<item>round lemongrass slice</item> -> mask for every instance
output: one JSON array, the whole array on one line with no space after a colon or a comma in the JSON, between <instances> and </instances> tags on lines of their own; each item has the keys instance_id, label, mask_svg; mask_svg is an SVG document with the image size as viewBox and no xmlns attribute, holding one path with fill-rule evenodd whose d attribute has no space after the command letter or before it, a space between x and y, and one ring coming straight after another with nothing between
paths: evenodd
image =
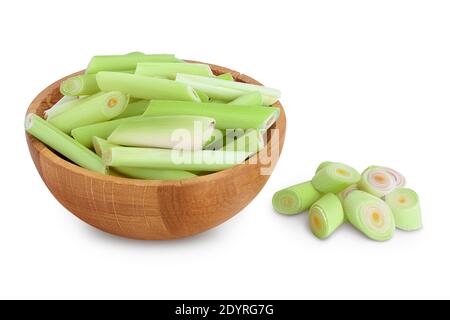
<instances>
[{"instance_id":1,"label":"round lemongrass slice","mask_svg":"<svg viewBox=\"0 0 450 320\"><path fill-rule=\"evenodd\" d=\"M321 239L324 239L328 237L339 227L344 223L344 213L343 208L341 202L337 196L330 193L324 196L311 206L309 213L309 223L312 231L314 235Z\"/></svg>"},{"instance_id":2,"label":"round lemongrass slice","mask_svg":"<svg viewBox=\"0 0 450 320\"><path fill-rule=\"evenodd\" d=\"M391 168L380 166L372 166L368 168L371 169L377 169L385 171L392 176L397 187L400 188L405 186L406 184L406 180L404 176L399 172Z\"/></svg>"},{"instance_id":3,"label":"round lemongrass slice","mask_svg":"<svg viewBox=\"0 0 450 320\"><path fill-rule=\"evenodd\" d=\"M323 162L320 164L319 165L317 168L315 173L319 172L322 169L329 166L330 165L335 164L335 162L328 161L324 161L326 162Z\"/></svg>"},{"instance_id":4,"label":"round lemongrass slice","mask_svg":"<svg viewBox=\"0 0 450 320\"><path fill-rule=\"evenodd\" d=\"M359 185L360 189L380 198L391 192L397 188L398 182L392 173L393 172L388 171L383 168L379 167L368 167L363 173Z\"/></svg>"},{"instance_id":5,"label":"round lemongrass slice","mask_svg":"<svg viewBox=\"0 0 450 320\"><path fill-rule=\"evenodd\" d=\"M419 230L422 226L422 221L420 204L418 195L412 190L408 188L398 188L392 192L387 195L385 199L392 211L395 219L395 223L398 228L407 231Z\"/></svg>"},{"instance_id":6,"label":"round lemongrass slice","mask_svg":"<svg viewBox=\"0 0 450 320\"><path fill-rule=\"evenodd\" d=\"M275 210L279 213L288 215L292 215L297 214L309 209L311 205L315 202L320 199L321 195L312 185L310 181L295 185L285 189L281 190L274 194L272 201L273 206Z\"/></svg>"},{"instance_id":7,"label":"round lemongrass slice","mask_svg":"<svg viewBox=\"0 0 450 320\"><path fill-rule=\"evenodd\" d=\"M385 241L390 239L393 237L395 229L395 224L394 217L390 208L384 201L364 191L357 190L350 193L344 201L344 211L349 222L369 238L378 241Z\"/></svg>"},{"instance_id":8,"label":"round lemongrass slice","mask_svg":"<svg viewBox=\"0 0 450 320\"><path fill-rule=\"evenodd\" d=\"M332 163L318 171L312 180L312 183L315 189L322 193L337 193L341 191L351 185L357 183L360 179L360 175L358 171L351 167L347 165L340 163Z\"/></svg>"}]
</instances>

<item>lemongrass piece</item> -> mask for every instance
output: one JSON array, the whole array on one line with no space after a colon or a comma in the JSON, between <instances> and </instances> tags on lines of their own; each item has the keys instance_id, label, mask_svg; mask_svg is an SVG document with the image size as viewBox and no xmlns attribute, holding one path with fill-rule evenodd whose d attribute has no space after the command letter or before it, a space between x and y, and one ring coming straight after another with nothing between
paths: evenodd
<instances>
[{"instance_id":1,"label":"lemongrass piece","mask_svg":"<svg viewBox=\"0 0 450 320\"><path fill-rule=\"evenodd\" d=\"M213 131L211 136L209 140L204 145L204 150L217 150L222 149L225 145L226 138L225 140L226 135L223 130L220 130L216 128Z\"/></svg>"},{"instance_id":2,"label":"lemongrass piece","mask_svg":"<svg viewBox=\"0 0 450 320\"><path fill-rule=\"evenodd\" d=\"M209 103L210 102L211 103L222 104L226 104L229 102L225 101L216 99L210 99Z\"/></svg>"},{"instance_id":3,"label":"lemongrass piece","mask_svg":"<svg viewBox=\"0 0 450 320\"><path fill-rule=\"evenodd\" d=\"M318 167L317 168L315 173L319 172L322 169L328 166L336 163L337 162L326 161L321 163L320 163Z\"/></svg>"},{"instance_id":4,"label":"lemongrass piece","mask_svg":"<svg viewBox=\"0 0 450 320\"><path fill-rule=\"evenodd\" d=\"M324 239L328 237L344 223L344 214L343 207L340 200L336 195L330 193L325 195L312 205L309 212L309 223L312 231L315 236L321 239Z\"/></svg>"},{"instance_id":5,"label":"lemongrass piece","mask_svg":"<svg viewBox=\"0 0 450 320\"><path fill-rule=\"evenodd\" d=\"M232 74L230 73L225 73L221 74L217 76L216 77L216 78L229 81L234 81L234 78Z\"/></svg>"},{"instance_id":6,"label":"lemongrass piece","mask_svg":"<svg viewBox=\"0 0 450 320\"><path fill-rule=\"evenodd\" d=\"M96 77L98 85L102 91L112 91L116 90L128 94L132 97L136 98L149 100L154 99L192 101L201 102L199 97L193 88L185 84L170 80L156 78L124 73L103 71L98 73Z\"/></svg>"},{"instance_id":7,"label":"lemongrass piece","mask_svg":"<svg viewBox=\"0 0 450 320\"><path fill-rule=\"evenodd\" d=\"M406 184L406 180L404 176L399 172L391 168L380 166L371 166L368 168L373 169L377 169L385 171L393 177L395 183L397 188L400 188L405 186Z\"/></svg>"},{"instance_id":8,"label":"lemongrass piece","mask_svg":"<svg viewBox=\"0 0 450 320\"><path fill-rule=\"evenodd\" d=\"M211 69L208 64L192 63L161 63L148 62L144 63L138 63L136 69L135 74L140 75L154 77L156 76L165 77L174 81L178 73L197 75L209 77L213 77L214 75Z\"/></svg>"},{"instance_id":9,"label":"lemongrass piece","mask_svg":"<svg viewBox=\"0 0 450 320\"><path fill-rule=\"evenodd\" d=\"M98 173L107 174L107 169L100 158L94 153L60 130L47 121L34 114L31 113L26 116L25 123L25 130L36 138L67 158L76 164L82 167Z\"/></svg>"},{"instance_id":10,"label":"lemongrass piece","mask_svg":"<svg viewBox=\"0 0 450 320\"><path fill-rule=\"evenodd\" d=\"M255 129L266 130L272 126L278 118L280 112L278 108L258 106L237 106L225 104L172 101L152 100L143 116L189 115L209 117L216 119L216 128L221 129L235 128L244 129Z\"/></svg>"},{"instance_id":11,"label":"lemongrass piece","mask_svg":"<svg viewBox=\"0 0 450 320\"><path fill-rule=\"evenodd\" d=\"M172 54L153 54L147 55L143 53L138 52L134 52L124 55L116 55L96 56L92 57L88 66L86 70L86 74L92 74L97 73L101 71L126 71L130 70L135 69L138 63L143 62L181 62Z\"/></svg>"},{"instance_id":12,"label":"lemongrass piece","mask_svg":"<svg viewBox=\"0 0 450 320\"><path fill-rule=\"evenodd\" d=\"M200 91L196 90L195 90L200 99L200 101L205 103L210 102L210 98L204 93Z\"/></svg>"},{"instance_id":13,"label":"lemongrass piece","mask_svg":"<svg viewBox=\"0 0 450 320\"><path fill-rule=\"evenodd\" d=\"M395 229L395 222L393 214L389 206L382 200L364 191L357 190L350 193L346 198L344 202L344 211L349 222L370 239L378 241L385 241L390 239L393 237Z\"/></svg>"},{"instance_id":14,"label":"lemongrass piece","mask_svg":"<svg viewBox=\"0 0 450 320\"><path fill-rule=\"evenodd\" d=\"M397 188L398 182L392 172L380 167L368 167L363 173L360 181L358 185L360 189L380 198L391 192Z\"/></svg>"},{"instance_id":15,"label":"lemongrass piece","mask_svg":"<svg viewBox=\"0 0 450 320\"><path fill-rule=\"evenodd\" d=\"M340 163L334 163L325 167L318 171L312 180L313 186L319 191L323 193L337 193L341 191L351 185L359 182L361 175L353 168L347 165Z\"/></svg>"},{"instance_id":16,"label":"lemongrass piece","mask_svg":"<svg viewBox=\"0 0 450 320\"><path fill-rule=\"evenodd\" d=\"M112 171L118 172L122 176L135 179L152 180L181 180L188 179L198 176L195 174L187 171L175 170L165 170L157 169L141 168L119 167L115 167ZM100 156L109 149L114 146L103 139L94 136L93 141L96 153Z\"/></svg>"},{"instance_id":17,"label":"lemongrass piece","mask_svg":"<svg viewBox=\"0 0 450 320\"><path fill-rule=\"evenodd\" d=\"M211 118L190 116L162 116L160 117L154 117L142 118L141 120L125 123L118 126L111 134L108 138L108 142L119 145L134 147L146 147L161 148L181 150L201 150L203 146L210 138L214 130L215 120Z\"/></svg>"},{"instance_id":18,"label":"lemongrass piece","mask_svg":"<svg viewBox=\"0 0 450 320\"><path fill-rule=\"evenodd\" d=\"M264 148L265 143L264 138L264 133L265 132L253 129L246 130L246 132L235 139L232 137L226 136L226 145L218 150L235 151L243 151L248 152L249 156L250 157L254 155ZM243 131L242 129L237 131Z\"/></svg>"},{"instance_id":19,"label":"lemongrass piece","mask_svg":"<svg viewBox=\"0 0 450 320\"><path fill-rule=\"evenodd\" d=\"M115 117L122 113L125 109L128 103L128 96L120 92L114 91L110 92L101 92L95 95L85 99L81 99L76 106L48 120L52 123L52 124L64 132L69 133L76 128L100 122L106 121Z\"/></svg>"},{"instance_id":20,"label":"lemongrass piece","mask_svg":"<svg viewBox=\"0 0 450 320\"><path fill-rule=\"evenodd\" d=\"M191 171L219 171L230 168L244 162L247 157L247 152L213 151L206 150L198 151L170 150L166 149L125 147L113 147L103 154L102 158L106 165L116 167L134 167L143 168L166 169L171 169Z\"/></svg>"},{"instance_id":21,"label":"lemongrass piece","mask_svg":"<svg viewBox=\"0 0 450 320\"><path fill-rule=\"evenodd\" d=\"M352 192L359 189L357 184L353 184L341 191L337 194L338 197L342 203L344 202L346 197Z\"/></svg>"},{"instance_id":22,"label":"lemongrass piece","mask_svg":"<svg viewBox=\"0 0 450 320\"><path fill-rule=\"evenodd\" d=\"M57 115L63 112L69 108L70 108L70 106L69 102L75 101L78 100L78 97L64 96L59 100L59 101L54 104L51 108L44 111L44 115L46 119L48 119Z\"/></svg>"},{"instance_id":23,"label":"lemongrass piece","mask_svg":"<svg viewBox=\"0 0 450 320\"><path fill-rule=\"evenodd\" d=\"M399 188L385 196L387 197L384 199L391 209L393 213L395 221L396 227L402 230L408 231L412 231L417 230L422 228L422 220L420 204L419 198L416 192L411 189L407 188Z\"/></svg>"},{"instance_id":24,"label":"lemongrass piece","mask_svg":"<svg viewBox=\"0 0 450 320\"><path fill-rule=\"evenodd\" d=\"M315 189L310 181L298 184L279 191L275 193L272 200L273 208L279 213L289 215L293 215L304 212L309 209L312 204L313 204L321 198L322 194Z\"/></svg>"},{"instance_id":25,"label":"lemongrass piece","mask_svg":"<svg viewBox=\"0 0 450 320\"><path fill-rule=\"evenodd\" d=\"M231 101L243 95L254 92L260 92L263 97L263 105L272 105L281 97L281 93L279 90L258 85L239 82L235 82L216 78L198 76L194 75L181 74L177 74L176 81L192 86L195 89L205 92L210 98Z\"/></svg>"},{"instance_id":26,"label":"lemongrass piece","mask_svg":"<svg viewBox=\"0 0 450 320\"><path fill-rule=\"evenodd\" d=\"M60 91L63 95L68 96L74 96L91 95L96 93L100 91L99 87L98 87L95 75L88 75L79 75L68 79L62 82L60 86Z\"/></svg>"},{"instance_id":27,"label":"lemongrass piece","mask_svg":"<svg viewBox=\"0 0 450 320\"><path fill-rule=\"evenodd\" d=\"M263 98L260 92L254 92L244 95L243 95L230 102L229 103L229 104L238 105L249 105L258 106L263 105Z\"/></svg>"},{"instance_id":28,"label":"lemongrass piece","mask_svg":"<svg viewBox=\"0 0 450 320\"><path fill-rule=\"evenodd\" d=\"M119 119L133 117L137 116L141 116L145 111L148 108L149 102L148 100L137 100L139 101L131 102L129 103L123 112L113 119Z\"/></svg>"}]
</instances>

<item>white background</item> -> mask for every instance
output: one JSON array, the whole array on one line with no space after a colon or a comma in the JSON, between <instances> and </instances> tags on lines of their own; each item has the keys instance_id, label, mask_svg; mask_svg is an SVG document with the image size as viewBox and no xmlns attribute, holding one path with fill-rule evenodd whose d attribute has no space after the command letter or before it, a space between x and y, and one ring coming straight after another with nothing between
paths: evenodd
<instances>
[{"instance_id":1,"label":"white background","mask_svg":"<svg viewBox=\"0 0 450 320\"><path fill-rule=\"evenodd\" d=\"M0 298L148 298L153 299L196 298L450 298L449 122L450 94L450 11L449 1L222 1L111 1L13 1L0 3L2 116L1 130L0 273ZM152 53L176 53L179 57L220 64L248 74L268 85L282 89L288 121L287 139L279 164L264 190L245 210L224 225L193 238L169 242L141 242L117 238L95 230L70 214L51 195L36 172L25 143L22 121L27 107L33 98L50 83L84 67L93 54L119 54L137 50ZM425 226L422 231L413 233L398 232L392 241L381 243L371 242L349 226L344 226L327 241L316 240L308 230L306 216L284 217L272 212L271 195L280 188L309 179L318 163L325 160L343 161L361 170L372 164L388 165L402 171L421 197Z\"/></svg>"}]
</instances>

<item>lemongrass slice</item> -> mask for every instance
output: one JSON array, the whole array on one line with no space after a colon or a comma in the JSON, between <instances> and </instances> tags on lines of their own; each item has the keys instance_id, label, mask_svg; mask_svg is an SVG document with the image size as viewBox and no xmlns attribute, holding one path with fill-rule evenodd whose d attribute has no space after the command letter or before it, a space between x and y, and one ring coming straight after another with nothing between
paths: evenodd
<instances>
[{"instance_id":1,"label":"lemongrass slice","mask_svg":"<svg viewBox=\"0 0 450 320\"><path fill-rule=\"evenodd\" d=\"M216 78L229 81L234 81L234 78L232 74L230 73L225 73L221 74L217 76L216 77Z\"/></svg>"},{"instance_id":2,"label":"lemongrass slice","mask_svg":"<svg viewBox=\"0 0 450 320\"><path fill-rule=\"evenodd\" d=\"M416 192L411 189L407 188L399 188L385 196L387 197L384 199L391 209L393 213L395 221L396 227L403 230L408 231L413 231L422 228L422 221L421 210L418 196Z\"/></svg>"},{"instance_id":3,"label":"lemongrass slice","mask_svg":"<svg viewBox=\"0 0 450 320\"><path fill-rule=\"evenodd\" d=\"M396 189L398 182L392 172L380 167L368 167L363 173L360 181L358 186L362 190L367 192L377 197L382 197Z\"/></svg>"},{"instance_id":4,"label":"lemongrass slice","mask_svg":"<svg viewBox=\"0 0 450 320\"><path fill-rule=\"evenodd\" d=\"M263 97L263 105L272 105L281 97L281 93L279 90L262 86L240 82L236 82L215 78L183 74L177 74L176 81L189 85L196 89L200 90L206 93L210 98L223 100L227 101L231 101L243 95L254 92L260 92Z\"/></svg>"},{"instance_id":5,"label":"lemongrass slice","mask_svg":"<svg viewBox=\"0 0 450 320\"><path fill-rule=\"evenodd\" d=\"M272 200L273 208L279 213L288 215L292 215L304 212L310 208L310 206L321 198L322 194L315 189L310 181L298 184L279 191L275 193Z\"/></svg>"},{"instance_id":6,"label":"lemongrass slice","mask_svg":"<svg viewBox=\"0 0 450 320\"><path fill-rule=\"evenodd\" d=\"M326 161L321 163L320 163L316 170L316 173L320 171L322 169L328 166L336 163L337 162Z\"/></svg>"},{"instance_id":7,"label":"lemongrass slice","mask_svg":"<svg viewBox=\"0 0 450 320\"><path fill-rule=\"evenodd\" d=\"M98 87L95 75L77 75L79 76L72 77L62 82L60 86L60 91L63 95L68 96L74 96L91 95L96 93L100 91L99 87Z\"/></svg>"},{"instance_id":8,"label":"lemongrass slice","mask_svg":"<svg viewBox=\"0 0 450 320\"><path fill-rule=\"evenodd\" d=\"M398 188L404 187L406 184L406 180L404 176L399 172L398 171L391 168L380 166L372 166L368 168L374 169L378 169L383 170L390 174L393 178L395 183Z\"/></svg>"},{"instance_id":9,"label":"lemongrass slice","mask_svg":"<svg viewBox=\"0 0 450 320\"><path fill-rule=\"evenodd\" d=\"M163 148L181 150L201 150L206 142L210 139L214 129L215 120L211 118L191 116L163 116L159 117L149 117L119 125L111 134L108 138L108 142L119 145L134 147L144 147Z\"/></svg>"},{"instance_id":10,"label":"lemongrass slice","mask_svg":"<svg viewBox=\"0 0 450 320\"><path fill-rule=\"evenodd\" d=\"M161 63L148 62L144 63L138 63L136 69L135 74L139 75L155 77L156 76L164 77L173 80L175 80L177 74L179 73L197 75L209 77L213 77L214 75L211 69L208 64L192 63Z\"/></svg>"},{"instance_id":11,"label":"lemongrass slice","mask_svg":"<svg viewBox=\"0 0 450 320\"><path fill-rule=\"evenodd\" d=\"M337 193L341 191L349 186L353 184L358 183L361 177L359 173L353 168L347 165L340 163L334 163L324 167L318 171L312 180L313 186L319 191L323 193Z\"/></svg>"},{"instance_id":12,"label":"lemongrass slice","mask_svg":"<svg viewBox=\"0 0 450 320\"><path fill-rule=\"evenodd\" d=\"M200 91L196 90L195 90L200 99L201 102L206 102L204 103L210 102L210 100L209 96L208 96L204 93Z\"/></svg>"},{"instance_id":13,"label":"lemongrass slice","mask_svg":"<svg viewBox=\"0 0 450 320\"><path fill-rule=\"evenodd\" d=\"M357 184L353 184L338 193L337 195L341 202L343 203L348 195L352 192L359 189Z\"/></svg>"},{"instance_id":14,"label":"lemongrass slice","mask_svg":"<svg viewBox=\"0 0 450 320\"><path fill-rule=\"evenodd\" d=\"M208 150L198 151L174 150L151 148L120 147L113 147L101 156L106 165L116 167L130 167L162 169L170 169L192 171L219 171L230 168L236 165L243 163L247 157L247 152L213 151Z\"/></svg>"},{"instance_id":15,"label":"lemongrass slice","mask_svg":"<svg viewBox=\"0 0 450 320\"><path fill-rule=\"evenodd\" d=\"M82 167L98 173L107 174L107 169L100 158L94 153L48 122L34 114L29 113L25 119L25 130L39 140L51 148L64 156L76 164Z\"/></svg>"},{"instance_id":16,"label":"lemongrass slice","mask_svg":"<svg viewBox=\"0 0 450 320\"><path fill-rule=\"evenodd\" d=\"M235 139L227 135L226 138L226 145L218 150L235 151L244 151L248 153L249 157L254 155L264 148L265 144L264 137L264 131L257 130L253 129L249 129L242 133ZM242 129L237 131L243 131Z\"/></svg>"},{"instance_id":17,"label":"lemongrass slice","mask_svg":"<svg viewBox=\"0 0 450 320\"><path fill-rule=\"evenodd\" d=\"M121 175L125 177L136 179L151 180L181 180L188 179L198 176L195 174L187 171L175 170L165 170L157 169L141 168L119 167L115 167L113 171L117 172ZM109 149L114 146L103 139L94 136L93 141L96 153L100 156Z\"/></svg>"},{"instance_id":18,"label":"lemongrass slice","mask_svg":"<svg viewBox=\"0 0 450 320\"><path fill-rule=\"evenodd\" d=\"M344 223L344 214L343 207L340 200L336 195L330 193L325 195L312 205L309 212L309 223L312 231L315 236L321 239L324 239L328 237Z\"/></svg>"},{"instance_id":19,"label":"lemongrass slice","mask_svg":"<svg viewBox=\"0 0 450 320\"><path fill-rule=\"evenodd\" d=\"M114 118L115 119L129 118L130 117L141 116L145 111L148 108L149 102L148 100L137 100L139 101L131 102L129 103L123 112Z\"/></svg>"},{"instance_id":20,"label":"lemongrass slice","mask_svg":"<svg viewBox=\"0 0 450 320\"><path fill-rule=\"evenodd\" d=\"M92 74L97 73L101 71L123 71L134 70L139 62L181 62L172 54L155 54L147 55L143 53L137 52L133 52L125 55L115 55L97 56L93 56L86 70L86 74Z\"/></svg>"},{"instance_id":21,"label":"lemongrass slice","mask_svg":"<svg viewBox=\"0 0 450 320\"><path fill-rule=\"evenodd\" d=\"M78 97L64 96L59 100L59 101L54 104L51 108L44 111L44 115L46 119L52 118L53 117L67 110L73 105L69 102L72 102L78 100Z\"/></svg>"},{"instance_id":22,"label":"lemongrass slice","mask_svg":"<svg viewBox=\"0 0 450 320\"><path fill-rule=\"evenodd\" d=\"M134 98L150 100L154 99L192 101L200 102L200 98L192 87L182 83L170 80L156 78L124 73L104 71L97 73L96 77L98 86L103 91L120 91L129 95Z\"/></svg>"},{"instance_id":23,"label":"lemongrass slice","mask_svg":"<svg viewBox=\"0 0 450 320\"><path fill-rule=\"evenodd\" d=\"M350 193L346 198L344 202L344 211L349 222L369 238L378 241L385 241L390 239L393 237L395 229L395 224L394 217L390 208L384 201L364 191L357 190Z\"/></svg>"},{"instance_id":24,"label":"lemongrass slice","mask_svg":"<svg viewBox=\"0 0 450 320\"><path fill-rule=\"evenodd\" d=\"M70 133L73 129L95 123L106 121L115 117L122 113L125 109L128 103L128 96L120 92L113 91L104 93L102 92L88 98L82 99L78 102L76 107L73 107L66 111L48 120L50 122L65 133Z\"/></svg>"},{"instance_id":25,"label":"lemongrass slice","mask_svg":"<svg viewBox=\"0 0 450 320\"><path fill-rule=\"evenodd\" d=\"M235 128L244 129L257 129L266 130L272 126L278 118L280 112L278 108L258 106L237 106L225 104L211 103L202 103L175 101L152 100L148 108L143 116L188 115L210 117L216 119L216 128L221 129Z\"/></svg>"},{"instance_id":26,"label":"lemongrass slice","mask_svg":"<svg viewBox=\"0 0 450 320\"><path fill-rule=\"evenodd\" d=\"M259 106L263 105L263 98L260 92L254 92L244 95L243 95L230 102L229 103L229 104L238 105L248 105Z\"/></svg>"}]
</instances>

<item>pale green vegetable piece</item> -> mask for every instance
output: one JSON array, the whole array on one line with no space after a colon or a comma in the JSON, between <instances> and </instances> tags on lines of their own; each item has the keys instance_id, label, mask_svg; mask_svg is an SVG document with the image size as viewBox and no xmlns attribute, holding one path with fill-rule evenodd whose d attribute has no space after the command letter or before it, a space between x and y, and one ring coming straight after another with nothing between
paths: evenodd
<instances>
[{"instance_id":1,"label":"pale green vegetable piece","mask_svg":"<svg viewBox=\"0 0 450 320\"><path fill-rule=\"evenodd\" d=\"M279 213L288 215L292 215L296 214L301 213L309 209L312 204L319 200L323 195L315 189L310 181L295 185L279 191L275 193L272 200L273 208Z\"/></svg>"},{"instance_id":2,"label":"pale green vegetable piece","mask_svg":"<svg viewBox=\"0 0 450 320\"><path fill-rule=\"evenodd\" d=\"M235 80L232 74L230 73L223 73L225 74L221 74L217 76L216 77L216 78L229 81L235 81Z\"/></svg>"},{"instance_id":3,"label":"pale green vegetable piece","mask_svg":"<svg viewBox=\"0 0 450 320\"><path fill-rule=\"evenodd\" d=\"M164 77L168 79L175 80L177 74L179 73L197 75L210 77L214 76L210 66L206 64L194 63L152 63L138 63L136 69L135 74L145 76L155 77L157 76Z\"/></svg>"},{"instance_id":4,"label":"pale green vegetable piece","mask_svg":"<svg viewBox=\"0 0 450 320\"><path fill-rule=\"evenodd\" d=\"M26 116L25 123L25 130L39 140L68 159L82 167L98 173L107 174L107 169L100 158L94 153L54 126L36 115L31 113Z\"/></svg>"},{"instance_id":5,"label":"pale green vegetable piece","mask_svg":"<svg viewBox=\"0 0 450 320\"><path fill-rule=\"evenodd\" d=\"M346 198L344 202L344 211L349 222L369 238L378 241L385 241L390 239L393 237L395 229L395 224L394 217L390 208L384 201L364 191L357 190L350 193Z\"/></svg>"},{"instance_id":6,"label":"pale green vegetable piece","mask_svg":"<svg viewBox=\"0 0 450 320\"><path fill-rule=\"evenodd\" d=\"M254 92L244 95L243 95L230 102L229 103L229 104L236 105L248 105L259 106L263 105L263 98L260 92Z\"/></svg>"},{"instance_id":7,"label":"pale green vegetable piece","mask_svg":"<svg viewBox=\"0 0 450 320\"><path fill-rule=\"evenodd\" d=\"M227 136L224 146L217 150L236 151L243 151L248 152L250 157L257 153L264 148L265 144L264 137L264 131L257 130L253 129L249 129L244 132L244 130L237 130L242 132L240 135L238 132L235 140L234 137Z\"/></svg>"},{"instance_id":8,"label":"pale green vegetable piece","mask_svg":"<svg viewBox=\"0 0 450 320\"><path fill-rule=\"evenodd\" d=\"M334 163L324 167L318 171L312 180L312 184L319 192L324 193L337 193L341 191L349 186L353 184L358 183L361 177L359 173L353 168L347 165L340 163Z\"/></svg>"},{"instance_id":9,"label":"pale green vegetable piece","mask_svg":"<svg viewBox=\"0 0 450 320\"><path fill-rule=\"evenodd\" d=\"M200 101L205 103L210 102L210 98L204 93L200 91L196 90L195 90L200 99Z\"/></svg>"},{"instance_id":10,"label":"pale green vegetable piece","mask_svg":"<svg viewBox=\"0 0 450 320\"><path fill-rule=\"evenodd\" d=\"M211 138L206 142L204 146L204 150L217 150L221 149L225 146L226 142L226 130L222 130L215 128L212 133Z\"/></svg>"},{"instance_id":11,"label":"pale green vegetable piece","mask_svg":"<svg viewBox=\"0 0 450 320\"><path fill-rule=\"evenodd\" d=\"M325 195L312 205L309 212L309 223L312 231L315 236L321 239L324 239L328 237L344 223L344 214L343 207L340 200L336 195L330 193Z\"/></svg>"},{"instance_id":12,"label":"pale green vegetable piece","mask_svg":"<svg viewBox=\"0 0 450 320\"><path fill-rule=\"evenodd\" d=\"M155 99L170 100L191 101L200 102L200 99L195 90L191 87L185 84L171 80L161 79L139 75L105 71L103 72L99 72L96 77L99 88L103 91L120 91L127 94L135 98L149 100Z\"/></svg>"},{"instance_id":13,"label":"pale green vegetable piece","mask_svg":"<svg viewBox=\"0 0 450 320\"><path fill-rule=\"evenodd\" d=\"M320 164L319 165L316 170L316 173L320 171L322 169L328 166L336 163L337 162L326 161L324 162L323 162Z\"/></svg>"},{"instance_id":14,"label":"pale green vegetable piece","mask_svg":"<svg viewBox=\"0 0 450 320\"><path fill-rule=\"evenodd\" d=\"M145 116L188 115L210 117L216 119L216 128L221 129L237 128L242 129L258 129L265 130L269 128L273 123L277 121L280 112L278 108L258 106L237 106L225 104L211 103L201 103L174 101L152 100L144 115Z\"/></svg>"},{"instance_id":15,"label":"pale green vegetable piece","mask_svg":"<svg viewBox=\"0 0 450 320\"><path fill-rule=\"evenodd\" d=\"M404 176L399 172L393 169L388 167L378 166L371 166L367 169L376 169L385 171L393 177L391 178L393 178L397 188L400 188L405 186L406 184L406 180Z\"/></svg>"},{"instance_id":16,"label":"pale green vegetable piece","mask_svg":"<svg viewBox=\"0 0 450 320\"><path fill-rule=\"evenodd\" d=\"M62 82L60 86L60 91L63 95L68 96L76 96L91 95L96 93L100 91L99 87L98 87L95 75L88 75L79 75L68 79Z\"/></svg>"},{"instance_id":17,"label":"pale green vegetable piece","mask_svg":"<svg viewBox=\"0 0 450 320\"><path fill-rule=\"evenodd\" d=\"M129 97L122 93L117 91L110 92L101 92L93 96L78 101L75 106L74 106L52 118L48 119L48 121L65 133L70 133L73 129L95 123L106 121L115 117L122 113L127 106Z\"/></svg>"},{"instance_id":18,"label":"pale green vegetable piece","mask_svg":"<svg viewBox=\"0 0 450 320\"><path fill-rule=\"evenodd\" d=\"M144 147L163 148L181 150L201 150L203 146L210 138L214 130L215 120L211 118L191 116L163 116L159 117L149 117L119 125L111 134L108 138L108 142L119 145L134 147Z\"/></svg>"},{"instance_id":19,"label":"pale green vegetable piece","mask_svg":"<svg viewBox=\"0 0 450 320\"><path fill-rule=\"evenodd\" d=\"M146 110L148 108L149 102L148 100L138 100L132 103L131 100L125 109L121 114L114 118L114 120L117 119L128 118L130 117L141 116Z\"/></svg>"},{"instance_id":20,"label":"pale green vegetable piece","mask_svg":"<svg viewBox=\"0 0 450 320\"><path fill-rule=\"evenodd\" d=\"M382 167L377 167L373 166L366 169L363 173L360 181L358 185L360 189L380 198L391 192L397 188L397 186L404 184L404 179L402 175L395 171L391 169L386 170L386 168Z\"/></svg>"},{"instance_id":21,"label":"pale green vegetable piece","mask_svg":"<svg viewBox=\"0 0 450 320\"><path fill-rule=\"evenodd\" d=\"M419 198L416 192L411 189L407 188L399 188L386 195L385 201L388 204L392 211L394 216L396 227L403 230L408 231L412 231L417 230L422 228L422 218L420 205Z\"/></svg>"},{"instance_id":22,"label":"pale green vegetable piece","mask_svg":"<svg viewBox=\"0 0 450 320\"><path fill-rule=\"evenodd\" d=\"M78 99L78 97L64 96L59 100L59 101L54 104L51 108L44 111L44 115L46 119L49 119L69 109Z\"/></svg>"},{"instance_id":23,"label":"pale green vegetable piece","mask_svg":"<svg viewBox=\"0 0 450 320\"><path fill-rule=\"evenodd\" d=\"M207 94L210 98L222 100L229 102L243 95L254 92L260 92L263 97L263 105L272 105L281 97L281 93L279 90L262 86L251 84L231 81L215 78L198 76L194 75L178 74L176 78L176 81L192 86L194 89L202 91Z\"/></svg>"},{"instance_id":24,"label":"pale green vegetable piece","mask_svg":"<svg viewBox=\"0 0 450 320\"><path fill-rule=\"evenodd\" d=\"M97 56L93 56L86 70L86 74L92 74L97 73L101 71L123 71L134 70L139 62L181 62L172 54L155 54L147 55L143 53L138 52L135 52L124 55L115 55Z\"/></svg>"}]
</instances>

